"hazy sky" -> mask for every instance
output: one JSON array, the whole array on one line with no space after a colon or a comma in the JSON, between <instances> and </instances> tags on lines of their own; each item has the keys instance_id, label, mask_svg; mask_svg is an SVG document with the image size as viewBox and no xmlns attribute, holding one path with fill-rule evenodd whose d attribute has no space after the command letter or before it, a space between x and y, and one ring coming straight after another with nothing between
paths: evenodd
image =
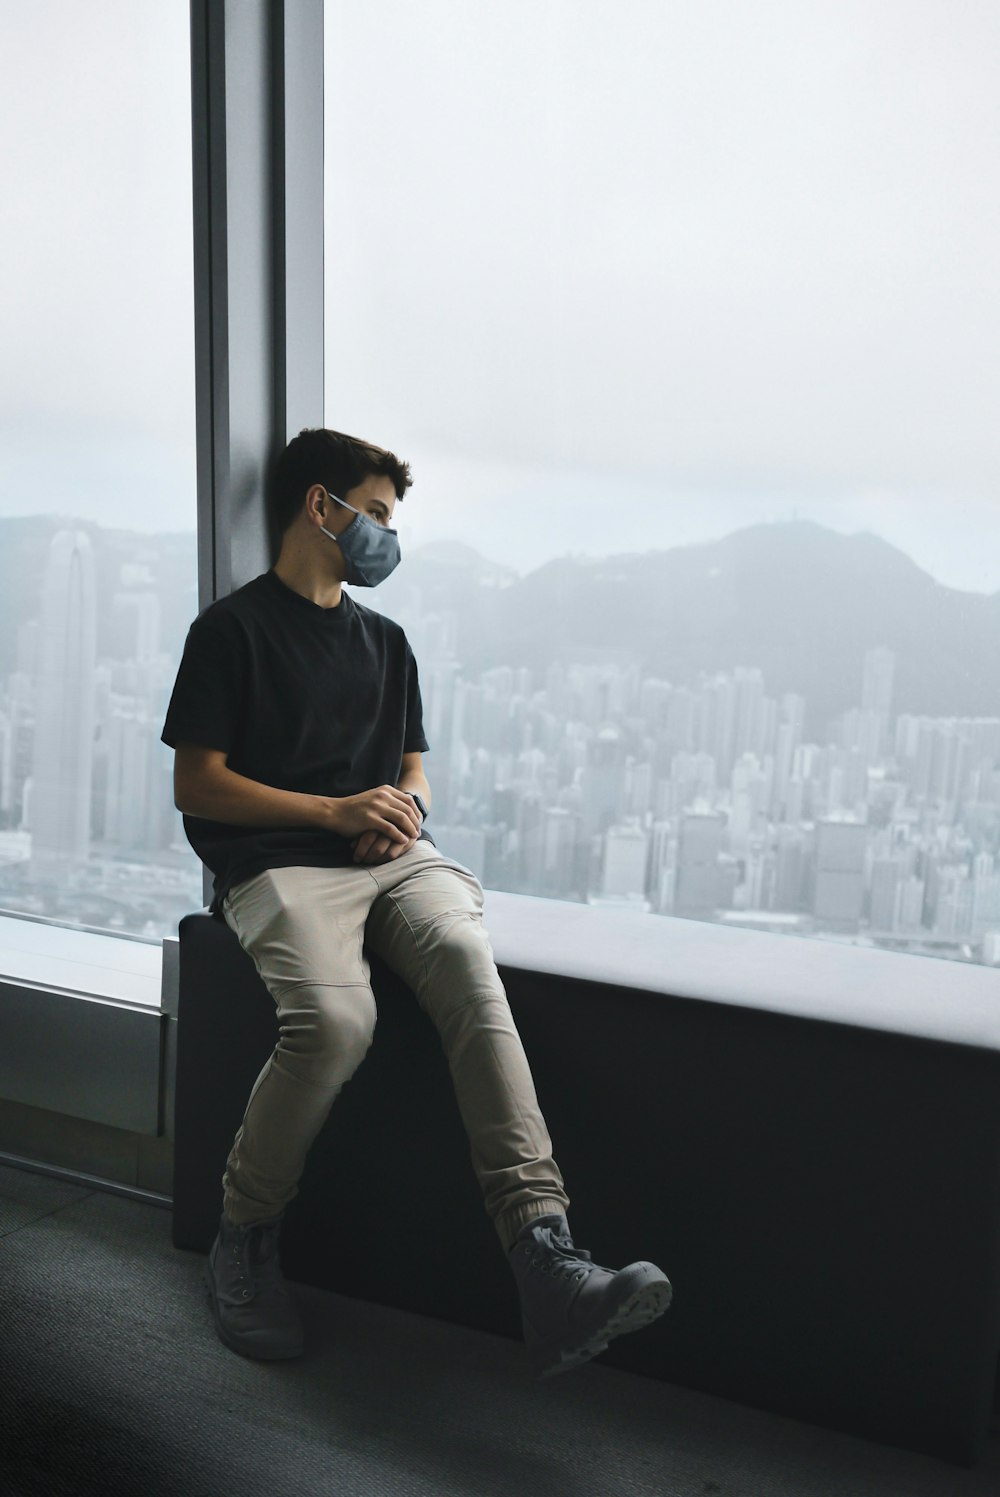
<instances>
[{"instance_id":1,"label":"hazy sky","mask_svg":"<svg viewBox=\"0 0 1000 1497\"><path fill-rule=\"evenodd\" d=\"M0 366L0 514L73 510L73 493L85 493L79 511L116 525L132 515L141 529L176 529L193 522L193 503L177 484L193 484L193 371L189 19L187 0L95 0L82 6L69 0L0 0L0 122L4 147L0 157L0 318L4 333Z\"/></svg>"},{"instance_id":2,"label":"hazy sky","mask_svg":"<svg viewBox=\"0 0 1000 1497\"><path fill-rule=\"evenodd\" d=\"M327 0L327 422L397 446L422 480L401 507L401 541L459 532L500 561L569 550L634 549L682 543L797 512L844 530L873 529L951 585L994 591L1000 582L1000 6L937 0L535 0L486 6L447 0Z\"/></svg>"},{"instance_id":3,"label":"hazy sky","mask_svg":"<svg viewBox=\"0 0 1000 1497\"><path fill-rule=\"evenodd\" d=\"M414 464L415 486L398 511L402 548L448 535L524 571L553 555L645 549L703 540L760 520L798 516L883 535L943 582L976 590L1000 590L1000 7L990 0L467 0L327 0L327 421L397 449ZM2 114L0 277L4 334L0 395L0 515L59 510L149 531L194 525L188 0L0 3Z\"/></svg>"}]
</instances>

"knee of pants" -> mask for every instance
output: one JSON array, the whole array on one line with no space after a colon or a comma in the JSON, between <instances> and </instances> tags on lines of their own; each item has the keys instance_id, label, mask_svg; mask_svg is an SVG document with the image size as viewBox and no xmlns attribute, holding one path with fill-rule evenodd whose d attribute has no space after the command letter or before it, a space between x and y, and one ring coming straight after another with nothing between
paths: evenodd
<instances>
[{"instance_id":1,"label":"knee of pants","mask_svg":"<svg viewBox=\"0 0 1000 1497\"><path fill-rule=\"evenodd\" d=\"M360 1064L372 1044L376 1021L376 1005L370 987L361 984L338 986L317 984L301 987L284 996L280 1010L280 1051L318 1078L332 1072L350 1074Z\"/></svg>"},{"instance_id":2,"label":"knee of pants","mask_svg":"<svg viewBox=\"0 0 1000 1497\"><path fill-rule=\"evenodd\" d=\"M436 940L427 952L428 974L432 981L459 979L464 987L471 983L477 986L496 987L498 982L495 962L490 942L482 925L474 917L453 920L438 935Z\"/></svg>"}]
</instances>

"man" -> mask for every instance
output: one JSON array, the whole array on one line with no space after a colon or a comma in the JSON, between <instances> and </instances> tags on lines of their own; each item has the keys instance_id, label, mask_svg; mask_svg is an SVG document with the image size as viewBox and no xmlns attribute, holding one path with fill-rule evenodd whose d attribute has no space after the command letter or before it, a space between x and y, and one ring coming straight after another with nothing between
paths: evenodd
<instances>
[{"instance_id":1,"label":"man","mask_svg":"<svg viewBox=\"0 0 1000 1497\"><path fill-rule=\"evenodd\" d=\"M269 496L281 550L274 567L203 610L190 627L161 738L175 750L175 800L193 849L215 875L211 912L224 918L254 962L276 1005L280 1039L253 1088L223 1174L223 1210L205 1274L218 1334L232 1350L258 1359L296 1356L304 1348L300 1321L278 1266L278 1238L284 1209L296 1193L308 1150L338 1095L371 1047L376 1015L364 942L405 981L440 1033L484 1200L515 1274L531 1361L542 1376L568 1369L603 1351L610 1338L646 1324L667 1310L672 1290L661 1269L643 1261L614 1273L574 1247L565 1212L570 1205L482 919L484 890L469 869L442 854L423 826L433 800L420 757L426 750L417 666L402 627L356 601L341 585L376 587L400 561L393 511L412 482L408 465L387 450L326 429L301 431L279 458Z\"/></svg>"}]
</instances>

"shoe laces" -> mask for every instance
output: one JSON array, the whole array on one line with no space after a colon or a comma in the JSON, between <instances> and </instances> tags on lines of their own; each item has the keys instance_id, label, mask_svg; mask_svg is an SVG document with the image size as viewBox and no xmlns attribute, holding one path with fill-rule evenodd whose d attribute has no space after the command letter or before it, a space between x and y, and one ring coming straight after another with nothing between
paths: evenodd
<instances>
[{"instance_id":1,"label":"shoe laces","mask_svg":"<svg viewBox=\"0 0 1000 1497\"><path fill-rule=\"evenodd\" d=\"M257 1223L233 1229L229 1238L229 1251L244 1288L244 1297L249 1298L252 1293L268 1288L284 1289L278 1253L278 1238L279 1224Z\"/></svg>"},{"instance_id":2,"label":"shoe laces","mask_svg":"<svg viewBox=\"0 0 1000 1497\"><path fill-rule=\"evenodd\" d=\"M528 1265L556 1278L567 1276L586 1277L595 1267L590 1252L575 1248L571 1235L567 1232L557 1232L549 1227L540 1228L539 1235L543 1240L530 1247Z\"/></svg>"}]
</instances>

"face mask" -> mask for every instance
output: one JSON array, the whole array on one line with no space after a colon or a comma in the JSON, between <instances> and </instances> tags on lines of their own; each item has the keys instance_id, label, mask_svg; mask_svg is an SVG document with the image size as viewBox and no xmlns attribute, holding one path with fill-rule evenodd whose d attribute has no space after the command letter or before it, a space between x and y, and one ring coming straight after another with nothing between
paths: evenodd
<instances>
[{"instance_id":1,"label":"face mask","mask_svg":"<svg viewBox=\"0 0 1000 1497\"><path fill-rule=\"evenodd\" d=\"M357 517L337 536L321 525L320 530L339 545L347 563L346 581L357 586L374 587L384 580L398 564L401 558L396 531L376 524L344 501L326 491L331 500L353 511Z\"/></svg>"}]
</instances>

